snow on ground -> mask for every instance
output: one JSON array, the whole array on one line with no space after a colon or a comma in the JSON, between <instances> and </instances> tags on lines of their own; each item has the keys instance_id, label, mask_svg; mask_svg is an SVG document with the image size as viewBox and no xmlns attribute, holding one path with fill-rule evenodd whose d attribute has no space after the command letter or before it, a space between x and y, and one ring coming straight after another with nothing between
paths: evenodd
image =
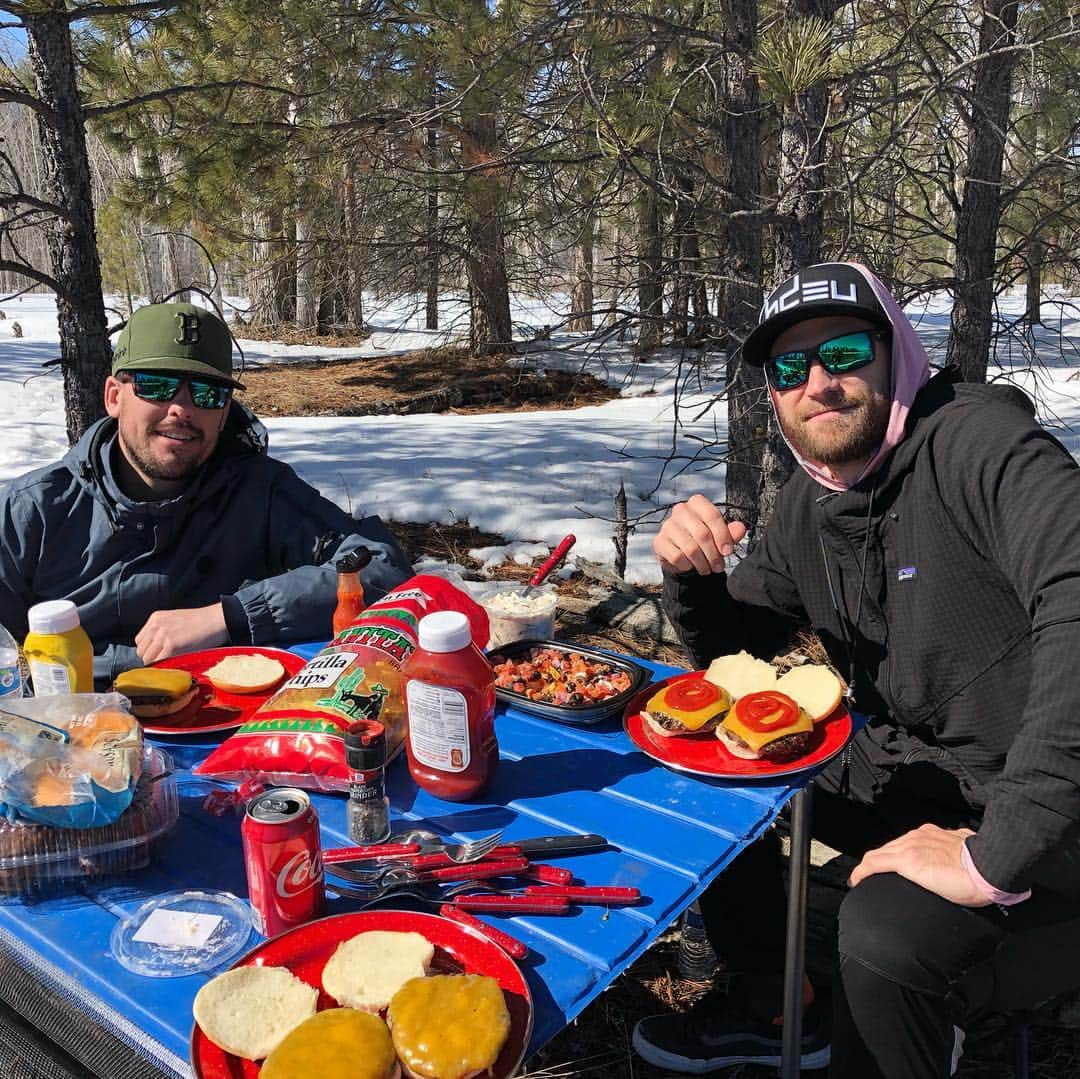
<instances>
[{"instance_id":1,"label":"snow on ground","mask_svg":"<svg viewBox=\"0 0 1080 1079\"><path fill-rule=\"evenodd\" d=\"M289 463L308 481L348 509L403 521L451 523L464 520L513 540L508 548L478 552L477 558L490 566L501 558L538 559L569 531L578 537L575 553L594 561L612 562L612 503L621 482L626 490L629 518L637 524L629 543L627 578L638 583L660 581L650 544L669 505L699 490L715 500L723 499L723 468L706 448L726 438L722 357L665 350L644 361L634 356L631 342L593 340L585 335L543 330L559 323L558 313L540 302L518 301L512 309L516 327L527 346L517 363L544 368L584 369L621 389L619 400L575 410L501 414L283 418L266 419L273 454ZM59 354L55 304L50 296L28 295L0 304L6 316L0 324L0 481L53 461L67 449L60 373L40 366ZM1042 419L1075 455L1080 455L1080 381L1070 377L1080 370L1080 301L1051 293L1042 311L1048 324L1028 340L1015 334L1001 340L991 378L1009 378L1034 395ZM466 336L464 305L448 300L440 312L444 335L422 330L423 309L418 299L382 305L370 301L366 312L376 331L360 348L341 349L240 340L247 365L401 352ZM943 362L949 315L948 297L935 297L908 310L935 363ZM1022 294L1008 296L998 314L1005 323L1022 312ZM17 320L23 338L12 335Z\"/></svg>"}]
</instances>

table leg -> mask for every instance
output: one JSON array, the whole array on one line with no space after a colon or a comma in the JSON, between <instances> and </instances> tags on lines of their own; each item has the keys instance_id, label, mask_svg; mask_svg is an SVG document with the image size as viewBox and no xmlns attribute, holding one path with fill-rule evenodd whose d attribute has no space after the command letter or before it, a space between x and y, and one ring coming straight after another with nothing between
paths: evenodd
<instances>
[{"instance_id":1,"label":"table leg","mask_svg":"<svg viewBox=\"0 0 1080 1079\"><path fill-rule=\"evenodd\" d=\"M802 1026L802 991L805 963L808 873L811 841L812 787L806 787L793 795L790 834L789 880L784 985L784 1015L781 1066L781 1079L798 1079L800 1072Z\"/></svg>"}]
</instances>

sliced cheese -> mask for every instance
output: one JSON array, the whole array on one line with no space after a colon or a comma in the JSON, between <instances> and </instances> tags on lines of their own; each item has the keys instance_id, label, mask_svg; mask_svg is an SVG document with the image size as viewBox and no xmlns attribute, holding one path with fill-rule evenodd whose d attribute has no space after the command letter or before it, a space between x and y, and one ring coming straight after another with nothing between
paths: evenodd
<instances>
[{"instance_id":1,"label":"sliced cheese","mask_svg":"<svg viewBox=\"0 0 1080 1079\"><path fill-rule=\"evenodd\" d=\"M814 726L812 717L804 710L795 705L798 710L798 716L794 722L779 728L770 725L770 721L779 721L785 710L778 704L774 712L758 719L754 726L764 728L760 730L748 726L740 717L740 704L744 704L743 711L745 713L747 705L753 701L753 696L749 694L738 700L720 725L738 737L756 753L764 746L784 736L792 734L811 732ZM796 703L789 698L791 705Z\"/></svg>"},{"instance_id":2,"label":"sliced cheese","mask_svg":"<svg viewBox=\"0 0 1080 1079\"><path fill-rule=\"evenodd\" d=\"M192 676L188 671L148 667L124 671L115 678L114 687L116 691L127 696L164 696L178 698L192 689Z\"/></svg>"},{"instance_id":3,"label":"sliced cheese","mask_svg":"<svg viewBox=\"0 0 1080 1079\"><path fill-rule=\"evenodd\" d=\"M397 1074L395 1053L387 1026L378 1016L348 1008L334 1008L318 1012L292 1030L264 1062L259 1073L260 1079L386 1079Z\"/></svg>"},{"instance_id":4,"label":"sliced cheese","mask_svg":"<svg viewBox=\"0 0 1080 1079\"><path fill-rule=\"evenodd\" d=\"M818 722L828 717L840 703L844 687L837 675L827 667L817 664L807 664L792 669L778 679L775 688L791 697Z\"/></svg>"},{"instance_id":5,"label":"sliced cheese","mask_svg":"<svg viewBox=\"0 0 1080 1079\"><path fill-rule=\"evenodd\" d=\"M725 689L735 701L746 694L776 688L777 674L772 665L762 660L757 659L744 650L736 654L718 657L712 661L705 676L707 680Z\"/></svg>"}]
</instances>

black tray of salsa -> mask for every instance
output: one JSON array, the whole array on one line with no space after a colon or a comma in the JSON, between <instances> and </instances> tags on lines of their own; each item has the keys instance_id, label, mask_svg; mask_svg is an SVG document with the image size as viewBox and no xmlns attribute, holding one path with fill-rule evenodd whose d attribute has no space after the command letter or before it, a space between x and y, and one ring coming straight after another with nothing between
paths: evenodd
<instances>
[{"instance_id":1,"label":"black tray of salsa","mask_svg":"<svg viewBox=\"0 0 1080 1079\"><path fill-rule=\"evenodd\" d=\"M649 670L630 661L595 648L563 644L549 640L524 640L498 646L487 657L494 667L496 695L504 703L559 722L578 724L593 724L623 711L624 705L653 677Z\"/></svg>"}]
</instances>

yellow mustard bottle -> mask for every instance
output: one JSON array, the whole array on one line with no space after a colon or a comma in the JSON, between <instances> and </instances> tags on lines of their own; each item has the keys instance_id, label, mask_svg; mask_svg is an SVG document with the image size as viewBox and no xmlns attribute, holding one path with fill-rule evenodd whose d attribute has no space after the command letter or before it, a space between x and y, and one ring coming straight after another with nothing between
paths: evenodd
<instances>
[{"instance_id":1,"label":"yellow mustard bottle","mask_svg":"<svg viewBox=\"0 0 1080 1079\"><path fill-rule=\"evenodd\" d=\"M52 600L33 605L27 613L29 632L22 647L29 667L35 696L93 692L93 648L89 638L81 626L77 606L69 600Z\"/></svg>"}]
</instances>

